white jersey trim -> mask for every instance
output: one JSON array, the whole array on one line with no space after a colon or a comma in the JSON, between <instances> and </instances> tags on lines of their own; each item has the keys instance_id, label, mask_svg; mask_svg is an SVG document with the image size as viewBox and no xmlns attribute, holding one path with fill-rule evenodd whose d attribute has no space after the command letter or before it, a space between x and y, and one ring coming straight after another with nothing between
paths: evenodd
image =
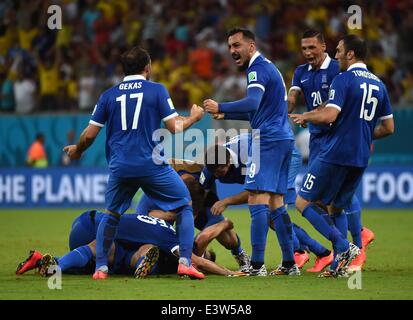
<instances>
[{"instance_id":1,"label":"white jersey trim","mask_svg":"<svg viewBox=\"0 0 413 320\"><path fill-rule=\"evenodd\" d=\"M175 254L175 251L178 250L179 250L179 245L174 246L171 250L170 250L172 254Z\"/></svg>"},{"instance_id":2,"label":"white jersey trim","mask_svg":"<svg viewBox=\"0 0 413 320\"><path fill-rule=\"evenodd\" d=\"M320 69L326 69L328 68L331 61L332 60L326 52L325 57L325 58L321 66L320 65ZM312 68L311 64L309 64L308 66L308 70L309 72Z\"/></svg>"},{"instance_id":3,"label":"white jersey trim","mask_svg":"<svg viewBox=\"0 0 413 320\"><path fill-rule=\"evenodd\" d=\"M393 114L388 115L384 116L383 116L378 119L383 120L384 120L388 119L393 118Z\"/></svg>"},{"instance_id":4,"label":"white jersey trim","mask_svg":"<svg viewBox=\"0 0 413 320\"><path fill-rule=\"evenodd\" d=\"M298 86L293 86L289 89L289 93L291 90L295 90L302 91L302 89Z\"/></svg>"},{"instance_id":5,"label":"white jersey trim","mask_svg":"<svg viewBox=\"0 0 413 320\"><path fill-rule=\"evenodd\" d=\"M92 120L90 120L89 123L90 124L103 128L101 127L105 127L103 126L105 125Z\"/></svg>"},{"instance_id":6,"label":"white jersey trim","mask_svg":"<svg viewBox=\"0 0 413 320\"><path fill-rule=\"evenodd\" d=\"M261 89L265 92L265 87L263 85L259 84L251 84L247 86L247 88L256 87L260 88Z\"/></svg>"},{"instance_id":7,"label":"white jersey trim","mask_svg":"<svg viewBox=\"0 0 413 320\"><path fill-rule=\"evenodd\" d=\"M348 71L355 68L362 68L367 70L367 68L366 64L359 62L357 63L355 63L348 67L347 71Z\"/></svg>"},{"instance_id":8,"label":"white jersey trim","mask_svg":"<svg viewBox=\"0 0 413 320\"><path fill-rule=\"evenodd\" d=\"M340 111L341 111L341 107L335 104L330 103L325 106L327 107L331 107L336 109Z\"/></svg>"},{"instance_id":9,"label":"white jersey trim","mask_svg":"<svg viewBox=\"0 0 413 320\"><path fill-rule=\"evenodd\" d=\"M180 115L176 112L174 112L174 113L162 119L162 121L166 122L167 121Z\"/></svg>"},{"instance_id":10,"label":"white jersey trim","mask_svg":"<svg viewBox=\"0 0 413 320\"><path fill-rule=\"evenodd\" d=\"M254 61L260 54L259 50L258 52L257 50L251 58L249 63L248 68L252 65Z\"/></svg>"},{"instance_id":11,"label":"white jersey trim","mask_svg":"<svg viewBox=\"0 0 413 320\"><path fill-rule=\"evenodd\" d=\"M146 80L146 78L142 75L127 75L129 76L125 76L123 80L124 81L142 80Z\"/></svg>"}]
</instances>

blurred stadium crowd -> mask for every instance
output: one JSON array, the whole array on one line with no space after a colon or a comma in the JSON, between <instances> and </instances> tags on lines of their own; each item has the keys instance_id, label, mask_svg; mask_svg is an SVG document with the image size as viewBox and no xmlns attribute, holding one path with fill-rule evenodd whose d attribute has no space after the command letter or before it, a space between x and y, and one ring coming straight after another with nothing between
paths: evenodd
<instances>
[{"instance_id":1,"label":"blurred stadium crowd","mask_svg":"<svg viewBox=\"0 0 413 320\"><path fill-rule=\"evenodd\" d=\"M413 2L409 0L343 1L289 1L285 0L265 1L241 0L166 0L161 1L143 0L67 0L55 1L33 0L29 1L1 0L0 5L0 84L1 90L0 111L21 114L46 111L89 111L93 108L100 93L107 88L121 81L123 77L118 57L127 48L139 44L150 52L153 64L153 80L165 83L177 108L186 109L193 103L201 103L204 98L212 97L219 101L232 100L243 97L245 93L245 76L235 70L227 49L226 31L235 26L247 26L256 33L259 50L276 63L283 75L288 87L295 67L304 62L300 50L300 39L303 31L310 27L323 31L326 37L328 52L333 58L338 40L344 34L350 32L358 33L368 39L369 52L368 67L386 83L394 105L413 108ZM346 9L353 4L358 4L362 7L363 30L348 30L347 23L349 16ZM50 30L47 26L48 15L47 10L51 4L57 4L63 9L62 30Z\"/></svg>"}]
</instances>

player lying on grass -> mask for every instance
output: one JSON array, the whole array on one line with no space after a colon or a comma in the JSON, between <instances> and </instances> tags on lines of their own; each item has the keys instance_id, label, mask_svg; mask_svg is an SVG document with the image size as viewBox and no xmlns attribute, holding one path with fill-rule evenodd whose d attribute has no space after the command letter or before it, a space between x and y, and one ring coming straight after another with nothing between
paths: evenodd
<instances>
[{"instance_id":1,"label":"player lying on grass","mask_svg":"<svg viewBox=\"0 0 413 320\"><path fill-rule=\"evenodd\" d=\"M178 159L170 159L169 162L174 169L180 176L189 190L191 197L194 216L194 224L197 229L201 231L195 238L194 247L194 251L198 256L202 256L210 242L215 239L223 246L231 252L239 266L239 271L244 272L248 271L250 264L250 260L248 254L241 248L241 240L233 228L232 223L223 216L212 215L211 208L219 199L216 193L216 186L214 185L209 191L205 191L198 182L201 173L204 167L191 161ZM169 222L173 223L176 215L171 212L165 212L160 210L151 198L144 194L141 199L137 207L137 213L144 214L148 214L152 209L151 215L156 216ZM231 228L227 227L230 222Z\"/></svg>"},{"instance_id":2,"label":"player lying on grass","mask_svg":"<svg viewBox=\"0 0 413 320\"><path fill-rule=\"evenodd\" d=\"M121 217L119 228L114 243L110 251L109 260L110 272L116 274L132 274L136 277L141 278L151 274L175 274L178 266L179 252L179 244L177 235L171 224L159 218L135 214L126 214ZM50 274L50 267L57 264L64 273L86 274L93 273L96 250L95 240L96 230L103 213L93 210L82 214L73 223L70 238L70 247L72 251L59 258L48 254L43 255L37 251L32 251L28 259L17 266L16 274L20 275L35 268L39 268L40 274L45 276ZM194 266L208 273L223 275L243 275L237 272L233 272L207 259L215 260L215 254L206 250L203 258L192 254L192 261ZM227 228L231 227L231 223L226 220Z\"/></svg>"},{"instance_id":3,"label":"player lying on grass","mask_svg":"<svg viewBox=\"0 0 413 320\"><path fill-rule=\"evenodd\" d=\"M247 159L247 151L245 147L250 145L251 139L251 134L244 134L235 137L224 145L217 145L207 150L206 158L218 157L220 153L224 154L225 158L222 164L218 164L218 158L216 158L213 164L207 164L203 170L200 181L201 185L207 189L214 185L216 180L222 183L237 184L243 184L245 179L245 170L246 166L242 159ZM305 263L309 261L309 254L305 251L309 251L315 254L317 258L313 267L307 270L307 272L320 272L333 261L333 256L331 252L307 234L304 229L293 223L294 260L298 267L302 268ZM286 206L295 204L296 193L295 188L295 179L301 167L302 161L301 155L296 148L294 148L288 172L288 190L284 199ZM212 214L219 216L229 205L246 204L248 199L248 192L244 191L238 194L230 196L215 203L211 208ZM269 219L269 225L273 230L274 226L271 219Z\"/></svg>"}]
</instances>

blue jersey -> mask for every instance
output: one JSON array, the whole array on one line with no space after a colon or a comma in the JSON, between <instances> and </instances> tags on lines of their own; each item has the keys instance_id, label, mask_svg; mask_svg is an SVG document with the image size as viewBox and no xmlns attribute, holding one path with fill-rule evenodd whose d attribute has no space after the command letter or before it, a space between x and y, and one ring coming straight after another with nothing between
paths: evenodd
<instances>
[{"instance_id":1,"label":"blue jersey","mask_svg":"<svg viewBox=\"0 0 413 320\"><path fill-rule=\"evenodd\" d=\"M314 70L309 63L298 66L295 71L292 82L292 86L290 89L300 90L303 94L308 111L315 109L321 105L324 102L328 100L328 96L329 88L334 78L339 74L340 70L338 61L331 58L327 55L324 61L318 70ZM311 134L326 133L330 127L329 125L317 125L310 123L309 128Z\"/></svg>"},{"instance_id":2,"label":"blue jersey","mask_svg":"<svg viewBox=\"0 0 413 320\"><path fill-rule=\"evenodd\" d=\"M341 111L336 120L332 125L326 137L325 143L321 148L319 159L322 161L345 166L363 167L367 167L370 154L370 148L374 129L378 119L384 119L391 118L392 114L390 102L386 87L379 78L367 70L366 65L362 63L356 63L349 67L347 71L340 74L334 79L330 89L329 101L326 107L333 107Z\"/></svg>"},{"instance_id":3,"label":"blue jersey","mask_svg":"<svg viewBox=\"0 0 413 320\"><path fill-rule=\"evenodd\" d=\"M145 80L141 75L125 76L124 81L104 92L100 97L91 117L90 124L102 127L106 124L106 156L111 172L117 177L132 177L147 176L156 171L161 163L165 163L162 146L154 141L153 136L154 132L160 128L161 121L166 121L178 115L175 110L166 88L161 84Z\"/></svg>"},{"instance_id":4,"label":"blue jersey","mask_svg":"<svg viewBox=\"0 0 413 320\"><path fill-rule=\"evenodd\" d=\"M179 247L179 242L175 230L171 224L161 219L145 215L135 214L125 214L121 216L117 233L115 239L116 241L127 242L131 244L137 244L137 245L150 243L157 246L162 250L166 252L171 252ZM97 211L94 217L95 221L95 231L94 238L96 235L97 229L104 213Z\"/></svg>"},{"instance_id":5,"label":"blue jersey","mask_svg":"<svg viewBox=\"0 0 413 320\"><path fill-rule=\"evenodd\" d=\"M252 129L260 129L260 138L264 141L294 140L292 130L287 117L288 110L287 103L287 96L285 84L280 72L272 62L259 54L255 59L251 59L252 62L247 70L247 79L248 87L256 86L265 91L258 109L254 112L250 112L250 121Z\"/></svg>"},{"instance_id":6,"label":"blue jersey","mask_svg":"<svg viewBox=\"0 0 413 320\"><path fill-rule=\"evenodd\" d=\"M288 121L287 113L288 109L287 104L287 97L285 84L279 71L272 62L256 52L250 61L250 64L246 72L247 76L247 90L249 96L259 96L255 91L262 90L259 104L256 109L252 111L248 111L248 116L252 129L260 129L260 139L263 141L271 141L294 140L292 129ZM237 102L219 103L219 110L224 113L244 112L241 110L248 110L249 100L244 99Z\"/></svg>"},{"instance_id":7,"label":"blue jersey","mask_svg":"<svg viewBox=\"0 0 413 320\"><path fill-rule=\"evenodd\" d=\"M224 144L229 151L231 156L231 161L232 165L229 170L227 174L223 177L216 178L205 166L201 174L199 182L205 189L209 189L213 185L215 185L215 179L222 183L229 184L244 184L245 180L247 162L249 151L251 144L251 134L242 134L232 138L228 143ZM301 156L297 148L293 148L292 157L299 160L296 160L301 162ZM294 176L297 174L295 172Z\"/></svg>"}]
</instances>

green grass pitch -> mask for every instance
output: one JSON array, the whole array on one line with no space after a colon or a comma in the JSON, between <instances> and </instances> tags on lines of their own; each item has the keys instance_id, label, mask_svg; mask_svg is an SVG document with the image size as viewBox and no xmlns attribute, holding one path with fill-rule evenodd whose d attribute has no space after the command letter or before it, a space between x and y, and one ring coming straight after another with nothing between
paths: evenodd
<instances>
[{"instance_id":1,"label":"green grass pitch","mask_svg":"<svg viewBox=\"0 0 413 320\"><path fill-rule=\"evenodd\" d=\"M29 250L33 248L61 256L68 249L68 236L72 221L82 210L1 210L0 218L0 299L141 299L206 299L210 300L229 299L245 300L265 299L413 299L413 234L411 230L413 223L413 210L363 210L363 223L375 232L376 240L367 250L367 261L361 277L361 289L348 289L348 279L321 279L304 271L300 277L262 277L230 278L208 275L204 281L181 280L175 275L155 277L139 280L124 276L112 276L106 281L93 281L90 276L81 276L63 275L61 290L50 290L47 285L47 279L40 277L32 271L22 276L15 276L15 268L20 261L26 258ZM233 220L235 227L243 242L243 247L250 253L249 234L249 215L247 210L228 210L225 215ZM280 252L274 232L270 232L267 240L266 265L268 269L274 268L280 261ZM216 241L210 244L217 254L217 262L231 269L236 269L236 264L229 251L221 247ZM291 214L292 220L326 245L327 241L318 236L315 230L294 210ZM304 269L313 264L314 255Z\"/></svg>"}]
</instances>

